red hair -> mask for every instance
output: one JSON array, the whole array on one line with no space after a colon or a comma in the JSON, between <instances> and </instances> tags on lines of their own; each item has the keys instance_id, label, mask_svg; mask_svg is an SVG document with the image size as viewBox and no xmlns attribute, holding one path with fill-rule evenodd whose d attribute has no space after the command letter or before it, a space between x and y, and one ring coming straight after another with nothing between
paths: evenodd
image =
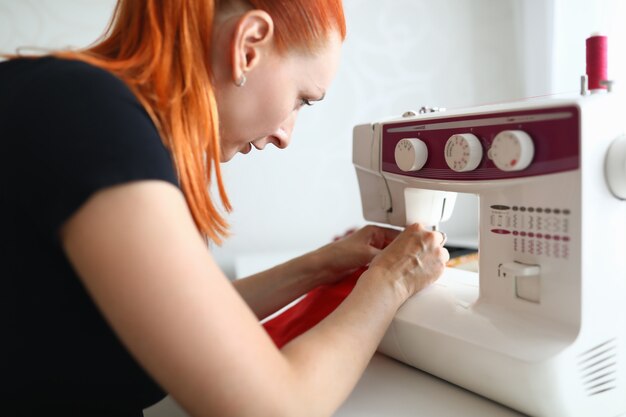
<instances>
[{"instance_id":1,"label":"red hair","mask_svg":"<svg viewBox=\"0 0 626 417\"><path fill-rule=\"evenodd\" d=\"M247 0L254 8L264 10L272 16L275 24L275 43L279 50L284 51L297 46L313 52L323 42L332 30L338 30L343 41L346 35L346 24L341 0L321 0L309 1L303 0L299 1L289 0Z\"/></svg>"},{"instance_id":2,"label":"red hair","mask_svg":"<svg viewBox=\"0 0 626 417\"><path fill-rule=\"evenodd\" d=\"M220 166L220 149L218 116L210 61L213 23L219 4L226 4L229 0L118 0L113 19L103 39L85 51L58 53L60 57L79 59L114 73L129 86L155 123L165 145L171 153L177 169L180 184L197 227L201 233L219 244L228 231L228 225L210 197L209 186L214 176L223 207L227 212L232 209L223 184ZM333 30L339 30L343 40L346 30L341 0L250 0L249 4L254 8L265 10L274 19L276 47L282 51L292 48L302 48L313 51Z\"/></svg>"}]
</instances>

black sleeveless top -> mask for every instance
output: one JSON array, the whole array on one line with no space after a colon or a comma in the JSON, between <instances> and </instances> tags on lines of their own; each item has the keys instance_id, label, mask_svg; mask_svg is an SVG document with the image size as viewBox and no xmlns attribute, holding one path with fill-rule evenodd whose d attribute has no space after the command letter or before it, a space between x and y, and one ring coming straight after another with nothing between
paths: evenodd
<instances>
[{"instance_id":1,"label":"black sleeveless top","mask_svg":"<svg viewBox=\"0 0 626 417\"><path fill-rule=\"evenodd\" d=\"M110 73L81 62L47 57L0 62L0 335L0 413L7 416L24 415L139 416L142 409L164 398L163 391L126 351L88 295L62 249L58 236L59 227L97 191L110 186L137 180L156 179L178 185L172 161L147 113L124 83Z\"/></svg>"}]
</instances>

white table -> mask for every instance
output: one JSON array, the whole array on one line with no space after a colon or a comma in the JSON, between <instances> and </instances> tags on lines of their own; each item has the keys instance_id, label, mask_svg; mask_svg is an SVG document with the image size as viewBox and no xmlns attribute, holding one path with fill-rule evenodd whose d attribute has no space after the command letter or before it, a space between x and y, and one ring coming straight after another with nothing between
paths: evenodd
<instances>
[{"instance_id":1,"label":"white table","mask_svg":"<svg viewBox=\"0 0 626 417\"><path fill-rule=\"evenodd\" d=\"M430 417L506 417L523 415L506 407L428 374L380 354L376 354L368 366L364 374L347 400L337 412L334 417L413 417L417 416ZM301 251L294 251L289 253L278 253L258 254L239 257L235 263L236 278L242 278L273 266L299 255Z\"/></svg>"},{"instance_id":2,"label":"white table","mask_svg":"<svg viewBox=\"0 0 626 417\"><path fill-rule=\"evenodd\" d=\"M335 417L436 417L518 417L523 415L506 407L428 374L380 354L376 354L368 366L364 374L347 400L336 413Z\"/></svg>"}]
</instances>

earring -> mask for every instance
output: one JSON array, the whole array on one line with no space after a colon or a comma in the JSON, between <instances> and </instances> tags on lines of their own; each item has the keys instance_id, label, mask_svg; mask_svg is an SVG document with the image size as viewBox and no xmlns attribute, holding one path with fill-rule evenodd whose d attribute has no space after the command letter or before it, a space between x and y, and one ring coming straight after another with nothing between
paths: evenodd
<instances>
[{"instance_id":1,"label":"earring","mask_svg":"<svg viewBox=\"0 0 626 417\"><path fill-rule=\"evenodd\" d=\"M247 80L247 79L245 75L246 74L242 74L238 81L234 83L238 87L243 87L245 84Z\"/></svg>"}]
</instances>

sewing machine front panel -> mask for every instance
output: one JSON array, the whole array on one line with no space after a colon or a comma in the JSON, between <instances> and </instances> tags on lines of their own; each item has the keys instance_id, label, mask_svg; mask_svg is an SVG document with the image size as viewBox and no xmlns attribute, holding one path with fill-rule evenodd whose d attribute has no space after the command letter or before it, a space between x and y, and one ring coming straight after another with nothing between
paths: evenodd
<instances>
[{"instance_id":1,"label":"sewing machine front panel","mask_svg":"<svg viewBox=\"0 0 626 417\"><path fill-rule=\"evenodd\" d=\"M510 110L480 114L447 117L440 115L434 118L420 116L405 122L400 121L384 124L382 135L382 156L381 167L384 172L423 179L440 180L492 180L542 175L578 169L580 164L580 142L579 108L573 104L561 107L520 110ZM492 147L494 139L499 133L510 130L523 131L529 135L534 145L534 154L530 167L520 171L504 171L498 168L488 156L488 151ZM453 136L470 133L477 137L480 142L483 155L479 164L474 170L463 172L456 172L449 167L445 159L447 141ZM417 138L426 145L428 157L424 165L420 170L407 172L402 170L398 165L395 158L395 149L399 142L407 138Z\"/></svg>"}]
</instances>

